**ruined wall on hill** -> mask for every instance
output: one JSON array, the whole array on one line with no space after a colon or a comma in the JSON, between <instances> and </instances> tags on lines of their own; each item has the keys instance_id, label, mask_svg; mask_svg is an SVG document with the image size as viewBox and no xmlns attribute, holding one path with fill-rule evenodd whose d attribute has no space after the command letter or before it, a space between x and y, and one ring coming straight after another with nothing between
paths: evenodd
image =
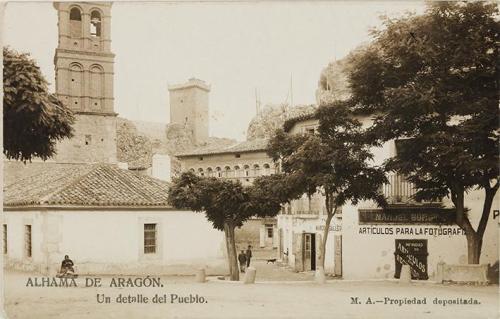
<instances>
[{"instance_id":1,"label":"ruined wall on hill","mask_svg":"<svg viewBox=\"0 0 500 319\"><path fill-rule=\"evenodd\" d=\"M235 143L235 140L224 138L211 137L200 145L194 143L191 131L179 124L174 123L166 124L152 123L148 126L146 122L137 122L122 118L118 118L117 129L117 153L118 161L128 163L130 169L146 169L152 167L152 156L155 154L170 155L171 159L172 175L178 174L180 170L180 164L174 156L179 153L187 151L200 146L212 145L217 146L227 146Z\"/></svg>"},{"instance_id":2,"label":"ruined wall on hill","mask_svg":"<svg viewBox=\"0 0 500 319\"><path fill-rule=\"evenodd\" d=\"M315 110L316 106L314 105L299 105L290 108L285 104L278 105L266 105L262 111L250 121L247 131L247 140L253 140L263 138L270 138L278 128L283 128L283 125L286 119L299 116L302 114L309 113Z\"/></svg>"}]
</instances>

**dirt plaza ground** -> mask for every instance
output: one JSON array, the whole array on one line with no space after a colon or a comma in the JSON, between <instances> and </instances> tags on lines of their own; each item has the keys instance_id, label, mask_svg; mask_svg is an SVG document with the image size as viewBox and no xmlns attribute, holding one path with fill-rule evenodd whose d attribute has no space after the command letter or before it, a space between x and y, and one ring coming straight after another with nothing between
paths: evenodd
<instances>
[{"instance_id":1,"label":"dirt plaza ground","mask_svg":"<svg viewBox=\"0 0 500 319\"><path fill-rule=\"evenodd\" d=\"M311 281L313 276L311 273L295 274L275 265L268 265L262 262L256 264L258 275L256 284L245 285L241 282L229 282L211 278L207 283L196 283L193 277L161 277L162 287L121 288L109 287L112 277L102 277L102 288L85 287L85 276L76 279L77 287L26 287L28 278L41 277L40 275L7 271L5 275L6 309L8 317L13 319L78 318L262 318L385 318L395 315L402 318L475 318L498 318L498 286L441 285L430 283L415 282L411 284L401 284L396 281L365 281L329 280L327 284L319 285ZM479 303L480 304L442 304L456 302L457 298ZM165 303L151 303L154 295L165 296ZM98 303L97 295L110 297L110 303ZM178 300L171 304L172 295L188 298L182 303ZM424 298L427 304L404 304ZM123 300L129 296L136 303L124 303ZM144 303L144 298L148 298L148 303ZM122 299L117 303L117 297Z\"/></svg>"}]
</instances>

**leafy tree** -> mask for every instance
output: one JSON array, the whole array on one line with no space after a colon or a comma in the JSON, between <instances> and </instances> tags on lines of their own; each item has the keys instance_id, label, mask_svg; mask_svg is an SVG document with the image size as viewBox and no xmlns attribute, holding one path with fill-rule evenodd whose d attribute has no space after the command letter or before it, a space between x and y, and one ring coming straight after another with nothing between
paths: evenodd
<instances>
[{"instance_id":1,"label":"leafy tree","mask_svg":"<svg viewBox=\"0 0 500 319\"><path fill-rule=\"evenodd\" d=\"M29 54L16 52L7 48L3 48L3 67L4 94L3 99L4 133L4 155L9 159L25 161L31 160L34 156L45 160L54 155L56 142L61 139L72 137L73 113L67 108L52 94L48 93L47 83L35 61L30 58Z\"/></svg>"},{"instance_id":2,"label":"leafy tree","mask_svg":"<svg viewBox=\"0 0 500 319\"><path fill-rule=\"evenodd\" d=\"M302 134L290 135L281 130L276 132L275 136L271 139L268 154L276 161L280 162L289 190L284 192L282 199L291 200L295 199L304 193L310 196L317 192L321 192L324 197L327 216L318 259L320 267L324 269L326 246L330 224L332 219L341 207L349 201L355 205L362 200L374 200L381 205L385 205L385 200L380 190L380 186L386 181L384 172L381 168L369 166L369 162L373 157L362 137L361 123L353 117L348 108L341 102L336 102L332 105L320 107L315 114L319 121L318 134Z\"/></svg>"},{"instance_id":3,"label":"leafy tree","mask_svg":"<svg viewBox=\"0 0 500 319\"><path fill-rule=\"evenodd\" d=\"M469 263L479 263L483 237L493 200L498 189L499 168L498 164L499 108L498 39L500 27L498 20L498 7L496 3L482 2L438 2L429 4L425 14L417 16L411 15L396 19L385 19L385 29L374 31L374 43L350 58L349 78L352 91L352 103L357 110L378 113L370 133L372 139L381 142L393 139L412 139L402 145L396 157L386 163L387 170L394 170L406 175L417 187L416 199L433 199L449 196L456 207L456 224L466 232ZM472 189L483 189L485 194L482 211L476 230L472 225L464 203L465 194Z\"/></svg>"},{"instance_id":4,"label":"leafy tree","mask_svg":"<svg viewBox=\"0 0 500 319\"><path fill-rule=\"evenodd\" d=\"M244 186L238 181L220 179L213 177L200 177L191 172L185 172L173 180L169 193L169 202L173 207L190 209L197 212L205 212L206 217L212 224L215 229L224 231L226 242L227 253L231 280L239 280L239 275L235 239L235 227L241 227L246 220L253 216L263 217L276 215L281 209L279 201L274 198L270 192L278 179L265 176L258 178L252 186Z\"/></svg>"}]
</instances>

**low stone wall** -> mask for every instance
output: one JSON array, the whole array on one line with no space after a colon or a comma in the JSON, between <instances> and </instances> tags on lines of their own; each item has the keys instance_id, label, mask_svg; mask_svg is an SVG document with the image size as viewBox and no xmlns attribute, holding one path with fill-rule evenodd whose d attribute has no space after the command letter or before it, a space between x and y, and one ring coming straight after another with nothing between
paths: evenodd
<instances>
[{"instance_id":1,"label":"low stone wall","mask_svg":"<svg viewBox=\"0 0 500 319\"><path fill-rule=\"evenodd\" d=\"M156 263L99 263L77 262L74 267L76 274L84 276L115 275L178 275L182 276L189 275L195 275L197 271L201 268L205 269L206 275L225 275L229 274L228 265L226 259L217 259L215 260L199 260L182 263L182 262L165 265L160 262ZM60 263L54 263L47 266L47 264L20 262L9 260L4 263L6 269L27 272L35 272L50 276L55 276L58 272L60 268Z\"/></svg>"},{"instance_id":2,"label":"low stone wall","mask_svg":"<svg viewBox=\"0 0 500 319\"><path fill-rule=\"evenodd\" d=\"M486 264L481 265L475 264L469 264L457 265L442 263L438 263L437 268L437 274L436 278L437 282L441 283L445 282L462 283L488 284L488 265Z\"/></svg>"}]
</instances>

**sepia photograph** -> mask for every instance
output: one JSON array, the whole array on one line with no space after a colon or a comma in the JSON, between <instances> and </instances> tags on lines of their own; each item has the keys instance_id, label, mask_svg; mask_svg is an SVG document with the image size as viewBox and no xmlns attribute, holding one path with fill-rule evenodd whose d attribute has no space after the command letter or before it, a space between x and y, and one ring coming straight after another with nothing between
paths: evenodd
<instances>
[{"instance_id":1,"label":"sepia photograph","mask_svg":"<svg viewBox=\"0 0 500 319\"><path fill-rule=\"evenodd\" d=\"M500 315L499 286L500 172L499 159L500 115L500 13L497 1L268 1L210 0L82 2L14 1L0 1L0 41L3 47L2 196L0 274L0 318L19 319L171 319L211 318L376 319L380 318L497 319Z\"/></svg>"}]
</instances>

